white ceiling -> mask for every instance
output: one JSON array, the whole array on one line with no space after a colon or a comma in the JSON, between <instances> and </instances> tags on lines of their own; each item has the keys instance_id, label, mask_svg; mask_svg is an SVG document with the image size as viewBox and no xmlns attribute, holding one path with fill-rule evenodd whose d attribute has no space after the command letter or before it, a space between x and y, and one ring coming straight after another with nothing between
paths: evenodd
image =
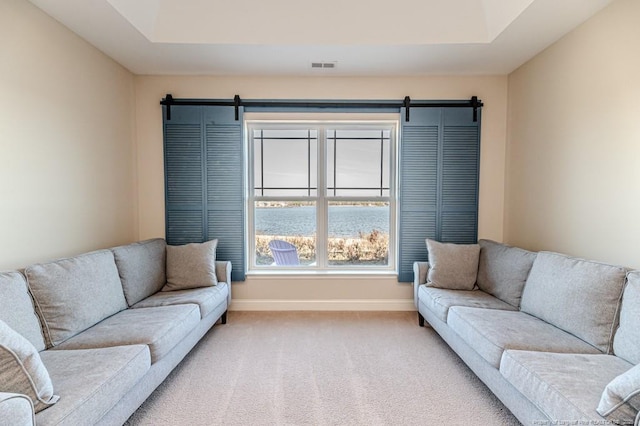
<instances>
[{"instance_id":1,"label":"white ceiling","mask_svg":"<svg viewBox=\"0 0 640 426\"><path fill-rule=\"evenodd\" d=\"M610 0L258 0L31 0L29 1L136 74L282 75L369 76L444 74L505 74L509 73L607 5ZM336 69L311 69L311 62L337 62Z\"/></svg>"}]
</instances>

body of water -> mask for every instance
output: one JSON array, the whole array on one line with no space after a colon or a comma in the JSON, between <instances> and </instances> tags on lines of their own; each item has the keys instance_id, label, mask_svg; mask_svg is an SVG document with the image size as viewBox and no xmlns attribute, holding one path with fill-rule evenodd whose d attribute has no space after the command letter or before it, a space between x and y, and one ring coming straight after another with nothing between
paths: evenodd
<instances>
[{"instance_id":1,"label":"body of water","mask_svg":"<svg viewBox=\"0 0 640 426\"><path fill-rule=\"evenodd\" d=\"M389 233L389 207L383 206L331 206L329 210L329 237L357 237L360 232L367 234L375 230L385 233ZM312 206L301 206L303 207L267 208L255 208L255 224L256 234L286 236L308 236L316 233L316 209Z\"/></svg>"}]
</instances>

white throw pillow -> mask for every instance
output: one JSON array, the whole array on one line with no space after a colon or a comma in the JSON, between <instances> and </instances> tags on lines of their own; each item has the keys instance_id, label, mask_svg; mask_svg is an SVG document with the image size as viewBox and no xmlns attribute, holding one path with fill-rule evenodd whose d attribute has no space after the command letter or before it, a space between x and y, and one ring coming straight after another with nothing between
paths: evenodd
<instances>
[{"instance_id":1,"label":"white throw pillow","mask_svg":"<svg viewBox=\"0 0 640 426\"><path fill-rule=\"evenodd\" d=\"M604 417L608 417L608 421L616 419L628 421L628 418L624 419L620 417L636 416L640 407L640 364L613 379L606 387L603 392L597 410L597 412Z\"/></svg>"},{"instance_id":2,"label":"white throw pillow","mask_svg":"<svg viewBox=\"0 0 640 426\"><path fill-rule=\"evenodd\" d=\"M426 242L429 259L429 270L426 285L430 287L458 290L473 290L477 277L480 251L480 246L477 244L463 244L441 243L427 238Z\"/></svg>"},{"instance_id":3,"label":"white throw pillow","mask_svg":"<svg viewBox=\"0 0 640 426\"><path fill-rule=\"evenodd\" d=\"M0 380L2 392L14 393L27 395L32 401L36 413L48 407L58 401L59 397L53 394L53 386L48 372L42 361L36 348L28 340L8 326L4 321L0 320Z\"/></svg>"},{"instance_id":4,"label":"white throw pillow","mask_svg":"<svg viewBox=\"0 0 640 426\"><path fill-rule=\"evenodd\" d=\"M167 274L167 283L162 289L162 291L171 291L213 286L218 284L215 265L216 257L217 239L202 243L194 243L177 246L173 246L167 245L166 250Z\"/></svg>"}]
</instances>

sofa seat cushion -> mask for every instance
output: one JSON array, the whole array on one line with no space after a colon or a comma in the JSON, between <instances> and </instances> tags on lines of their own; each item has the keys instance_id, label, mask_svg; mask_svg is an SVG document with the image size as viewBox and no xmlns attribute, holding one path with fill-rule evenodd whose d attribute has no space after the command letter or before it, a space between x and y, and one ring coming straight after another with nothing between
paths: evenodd
<instances>
[{"instance_id":1,"label":"sofa seat cushion","mask_svg":"<svg viewBox=\"0 0 640 426\"><path fill-rule=\"evenodd\" d=\"M217 286L184 290L179 290L168 292L159 292L135 304L132 308L144 308L162 306L167 306L185 304L198 304L200 311L200 317L204 318L222 303L226 303L228 294L228 284L219 282Z\"/></svg>"},{"instance_id":2,"label":"sofa seat cushion","mask_svg":"<svg viewBox=\"0 0 640 426\"><path fill-rule=\"evenodd\" d=\"M499 368L502 355L505 350L512 349L565 353L601 353L598 349L570 334L556 327L523 312L476 308L470 307L453 307L449 309L448 324L466 343L495 368Z\"/></svg>"},{"instance_id":3,"label":"sofa seat cushion","mask_svg":"<svg viewBox=\"0 0 640 426\"><path fill-rule=\"evenodd\" d=\"M425 285L420 285L418 292L418 297L421 302L443 322L447 322L448 313L450 308L454 306L461 306L493 309L516 310L516 308L481 290L452 290L429 287Z\"/></svg>"},{"instance_id":4,"label":"sofa seat cushion","mask_svg":"<svg viewBox=\"0 0 640 426\"><path fill-rule=\"evenodd\" d=\"M503 355L500 371L507 381L531 401L552 421L564 421L571 424L610 424L596 412L603 390L612 379L630 369L632 365L618 357L610 355L568 354L507 350ZM635 414L630 407L626 407L626 412L620 411L615 414L633 422Z\"/></svg>"},{"instance_id":5,"label":"sofa seat cushion","mask_svg":"<svg viewBox=\"0 0 640 426\"><path fill-rule=\"evenodd\" d=\"M144 345L133 345L81 350L49 350L41 353L42 359L50 373L53 383L60 395L60 399L58 403L36 415L37 425L88 425L97 423L107 412L115 406L148 371L151 365L149 348Z\"/></svg>"},{"instance_id":6,"label":"sofa seat cushion","mask_svg":"<svg viewBox=\"0 0 640 426\"><path fill-rule=\"evenodd\" d=\"M149 346L152 364L156 362L169 352L173 348L196 327L200 320L200 314L198 306L194 304L184 304L180 305L155 307L125 310L97 324L93 327L59 345L55 349L84 349L117 346L144 344Z\"/></svg>"}]
</instances>

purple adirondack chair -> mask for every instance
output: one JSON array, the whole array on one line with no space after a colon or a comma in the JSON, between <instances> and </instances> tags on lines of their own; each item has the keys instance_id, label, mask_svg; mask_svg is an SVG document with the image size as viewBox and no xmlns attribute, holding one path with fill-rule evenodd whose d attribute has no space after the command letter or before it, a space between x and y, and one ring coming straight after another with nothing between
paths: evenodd
<instances>
[{"instance_id":1,"label":"purple adirondack chair","mask_svg":"<svg viewBox=\"0 0 640 426\"><path fill-rule=\"evenodd\" d=\"M269 242L269 247L275 261L275 265L288 266L294 266L300 264L298 256L296 247L288 242L280 240L273 240Z\"/></svg>"}]
</instances>

